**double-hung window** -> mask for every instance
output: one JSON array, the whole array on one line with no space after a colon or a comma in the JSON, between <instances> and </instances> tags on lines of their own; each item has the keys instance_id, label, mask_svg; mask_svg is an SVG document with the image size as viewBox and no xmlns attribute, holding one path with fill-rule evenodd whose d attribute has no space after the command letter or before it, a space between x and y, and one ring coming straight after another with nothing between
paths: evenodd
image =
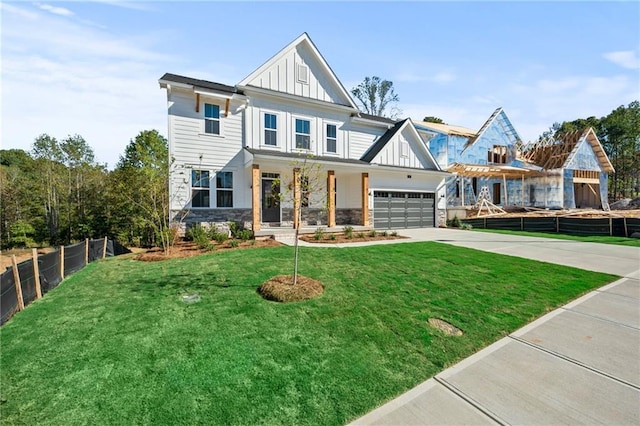
<instances>
[{"instance_id":1,"label":"double-hung window","mask_svg":"<svg viewBox=\"0 0 640 426\"><path fill-rule=\"evenodd\" d=\"M206 208L210 207L210 184L209 171L196 170L192 170L192 175L191 184L192 188L191 193L191 207L196 208L204 207Z\"/></svg>"},{"instance_id":2,"label":"double-hung window","mask_svg":"<svg viewBox=\"0 0 640 426\"><path fill-rule=\"evenodd\" d=\"M216 206L220 208L221 207L233 207L233 172L217 172L216 175Z\"/></svg>"},{"instance_id":3,"label":"double-hung window","mask_svg":"<svg viewBox=\"0 0 640 426\"><path fill-rule=\"evenodd\" d=\"M264 145L277 146L277 117L275 114L265 113L264 116Z\"/></svg>"},{"instance_id":4,"label":"double-hung window","mask_svg":"<svg viewBox=\"0 0 640 426\"><path fill-rule=\"evenodd\" d=\"M337 126L334 124L326 124L326 152L331 153L337 153Z\"/></svg>"},{"instance_id":5,"label":"double-hung window","mask_svg":"<svg viewBox=\"0 0 640 426\"><path fill-rule=\"evenodd\" d=\"M220 106L206 103L204 105L204 115L205 133L209 134L220 135Z\"/></svg>"},{"instance_id":6,"label":"double-hung window","mask_svg":"<svg viewBox=\"0 0 640 426\"><path fill-rule=\"evenodd\" d=\"M310 120L299 119L295 118L295 148L300 149L310 150Z\"/></svg>"}]
</instances>

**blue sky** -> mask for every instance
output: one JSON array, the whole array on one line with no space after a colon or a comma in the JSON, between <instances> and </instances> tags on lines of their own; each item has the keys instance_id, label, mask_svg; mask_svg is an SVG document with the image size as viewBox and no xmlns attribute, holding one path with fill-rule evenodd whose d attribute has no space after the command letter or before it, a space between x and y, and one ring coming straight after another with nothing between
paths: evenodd
<instances>
[{"instance_id":1,"label":"blue sky","mask_svg":"<svg viewBox=\"0 0 640 426\"><path fill-rule=\"evenodd\" d=\"M402 116L420 120L427 115L437 116L449 123L478 129L496 107L502 106L525 141L534 139L554 122L607 114L614 108L640 98L640 2L194 2L104 2L0 2L1 23L2 149L17 148L29 150L36 136L45 132L59 139L80 133L93 148L98 161L113 167L129 141L142 130L154 128L167 136L166 97L156 81L167 72L234 85L302 33L306 31L347 89L353 88L366 76L376 75L394 82Z\"/></svg>"}]
</instances>

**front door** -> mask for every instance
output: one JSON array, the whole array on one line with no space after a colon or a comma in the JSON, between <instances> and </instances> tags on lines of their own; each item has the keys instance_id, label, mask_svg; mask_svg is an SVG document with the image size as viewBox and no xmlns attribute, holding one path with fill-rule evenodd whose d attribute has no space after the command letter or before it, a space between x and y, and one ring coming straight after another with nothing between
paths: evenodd
<instances>
[{"instance_id":1,"label":"front door","mask_svg":"<svg viewBox=\"0 0 640 426\"><path fill-rule=\"evenodd\" d=\"M278 182L272 179L267 179L263 178L261 187L262 189L262 222L280 222L280 187Z\"/></svg>"}]
</instances>

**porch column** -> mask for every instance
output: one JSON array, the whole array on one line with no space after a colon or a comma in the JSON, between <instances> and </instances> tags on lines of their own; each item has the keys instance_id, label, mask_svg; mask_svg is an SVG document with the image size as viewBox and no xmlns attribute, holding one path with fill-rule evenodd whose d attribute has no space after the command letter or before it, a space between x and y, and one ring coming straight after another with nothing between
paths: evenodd
<instances>
[{"instance_id":1,"label":"porch column","mask_svg":"<svg viewBox=\"0 0 640 426\"><path fill-rule=\"evenodd\" d=\"M524 173L521 178L521 183L522 181L521 188L521 195L522 193L521 200L521 206L524 207L525 205L525 178Z\"/></svg>"},{"instance_id":2,"label":"porch column","mask_svg":"<svg viewBox=\"0 0 640 426\"><path fill-rule=\"evenodd\" d=\"M294 229L298 229L300 225L299 221L300 215L301 202L300 179L300 168L293 168L293 195L294 199L293 220L293 225Z\"/></svg>"},{"instance_id":3,"label":"porch column","mask_svg":"<svg viewBox=\"0 0 640 426\"><path fill-rule=\"evenodd\" d=\"M504 174L503 174L504 192L504 206L506 207L508 204L508 200L506 175Z\"/></svg>"},{"instance_id":4,"label":"porch column","mask_svg":"<svg viewBox=\"0 0 640 426\"><path fill-rule=\"evenodd\" d=\"M261 226L260 209L260 168L258 164L253 164L252 169L252 228L254 232L259 231Z\"/></svg>"},{"instance_id":5,"label":"porch column","mask_svg":"<svg viewBox=\"0 0 640 426\"><path fill-rule=\"evenodd\" d=\"M335 193L335 171L329 170L327 173L327 206L328 210L327 215L327 227L336 227L336 216Z\"/></svg>"},{"instance_id":6,"label":"porch column","mask_svg":"<svg viewBox=\"0 0 640 426\"><path fill-rule=\"evenodd\" d=\"M462 175L460 175L460 186L461 204L463 208L465 205L465 187L464 176Z\"/></svg>"},{"instance_id":7,"label":"porch column","mask_svg":"<svg viewBox=\"0 0 640 426\"><path fill-rule=\"evenodd\" d=\"M365 226L369 225L369 209L368 204L369 182L369 178L368 173L362 173L361 182L362 180L362 225Z\"/></svg>"}]
</instances>

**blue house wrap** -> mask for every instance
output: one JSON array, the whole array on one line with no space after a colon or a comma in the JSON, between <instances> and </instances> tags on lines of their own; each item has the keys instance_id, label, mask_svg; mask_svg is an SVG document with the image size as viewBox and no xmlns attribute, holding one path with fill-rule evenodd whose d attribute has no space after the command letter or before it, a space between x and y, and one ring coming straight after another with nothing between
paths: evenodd
<instances>
[{"instance_id":1,"label":"blue house wrap","mask_svg":"<svg viewBox=\"0 0 640 426\"><path fill-rule=\"evenodd\" d=\"M439 165L444 169L455 174L446 181L441 197L446 201L447 207L472 206L476 204L479 192L486 187L493 204L504 207L509 206L552 208L607 208L608 194L607 190L608 174L614 171L612 166L593 129L587 129L557 138L544 140L531 144L524 144L515 128L502 108L497 108L477 132L467 128L436 123L417 122L416 126Z\"/></svg>"}]
</instances>

